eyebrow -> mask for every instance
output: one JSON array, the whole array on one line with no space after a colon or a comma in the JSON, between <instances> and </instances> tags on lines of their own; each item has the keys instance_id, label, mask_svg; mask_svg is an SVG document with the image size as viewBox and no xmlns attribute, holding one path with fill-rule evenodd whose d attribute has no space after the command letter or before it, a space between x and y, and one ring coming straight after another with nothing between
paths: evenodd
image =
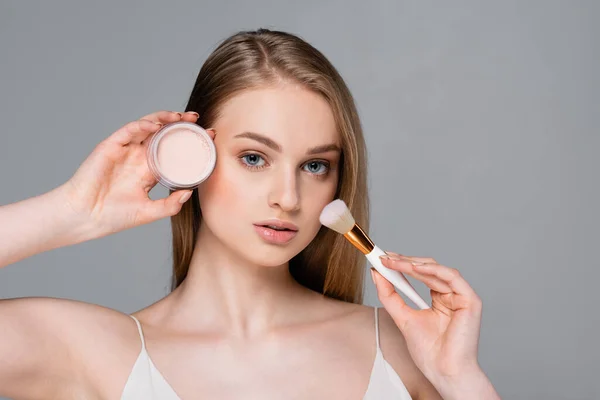
<instances>
[{"instance_id":1,"label":"eyebrow","mask_svg":"<svg viewBox=\"0 0 600 400\"><path fill-rule=\"evenodd\" d=\"M234 138L245 138L249 139L254 140L278 152L282 152L282 147L277 143L271 139L265 136L258 133L252 132L242 132L242 133L235 135ZM307 150L306 154L316 154L328 152L332 151L341 152L340 147L336 144L327 144L314 147Z\"/></svg>"}]
</instances>

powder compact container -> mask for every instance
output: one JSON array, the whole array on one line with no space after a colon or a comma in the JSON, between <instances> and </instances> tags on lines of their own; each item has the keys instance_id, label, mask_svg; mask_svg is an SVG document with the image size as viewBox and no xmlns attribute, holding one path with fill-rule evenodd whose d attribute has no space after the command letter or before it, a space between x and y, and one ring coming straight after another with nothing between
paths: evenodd
<instances>
[{"instance_id":1,"label":"powder compact container","mask_svg":"<svg viewBox=\"0 0 600 400\"><path fill-rule=\"evenodd\" d=\"M175 122L164 126L152 136L147 149L147 161L149 168L160 184L173 191L187 189L194 189L210 176L215 166L216 160L216 149L212 139L205 129L194 123L188 122Z\"/></svg>"}]
</instances>

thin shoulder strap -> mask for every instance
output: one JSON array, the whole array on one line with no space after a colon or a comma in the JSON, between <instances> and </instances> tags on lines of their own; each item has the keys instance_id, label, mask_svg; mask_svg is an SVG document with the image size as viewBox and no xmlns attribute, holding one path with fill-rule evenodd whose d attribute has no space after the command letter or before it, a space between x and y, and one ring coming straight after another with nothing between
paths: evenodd
<instances>
[{"instance_id":1,"label":"thin shoulder strap","mask_svg":"<svg viewBox=\"0 0 600 400\"><path fill-rule=\"evenodd\" d=\"M375 319L375 323L376 341L377 346L378 350L380 348L379 337L378 317L378 307L374 307Z\"/></svg>"},{"instance_id":2,"label":"thin shoulder strap","mask_svg":"<svg viewBox=\"0 0 600 400\"><path fill-rule=\"evenodd\" d=\"M141 325L138 319L132 315L129 315L136 323L141 341L142 345L142 349L145 349L145 342Z\"/></svg>"}]
</instances>

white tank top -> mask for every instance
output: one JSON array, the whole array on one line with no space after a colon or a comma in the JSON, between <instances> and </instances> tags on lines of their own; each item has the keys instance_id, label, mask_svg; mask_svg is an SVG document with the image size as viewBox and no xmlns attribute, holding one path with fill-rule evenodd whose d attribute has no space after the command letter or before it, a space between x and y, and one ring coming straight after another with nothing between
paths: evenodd
<instances>
[{"instance_id":1,"label":"white tank top","mask_svg":"<svg viewBox=\"0 0 600 400\"><path fill-rule=\"evenodd\" d=\"M154 365L146 350L144 338L140 322L131 315L137 325L142 345L141 351L135 363L122 393L121 400L181 400L173 389ZM411 396L400 378L391 366L384 358L380 348L379 339L378 316L378 308L374 306L375 316L375 326L377 349L376 355L372 369L369 384L363 400L412 400Z\"/></svg>"}]
</instances>

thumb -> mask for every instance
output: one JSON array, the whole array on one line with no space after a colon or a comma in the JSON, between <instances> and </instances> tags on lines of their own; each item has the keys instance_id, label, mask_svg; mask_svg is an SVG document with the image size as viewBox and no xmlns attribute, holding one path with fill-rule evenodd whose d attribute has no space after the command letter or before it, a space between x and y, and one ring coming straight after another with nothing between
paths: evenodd
<instances>
[{"instance_id":1,"label":"thumb","mask_svg":"<svg viewBox=\"0 0 600 400\"><path fill-rule=\"evenodd\" d=\"M402 332L407 323L413 318L416 311L406 304L400 295L396 292L395 287L376 270L371 267L371 273L377 292L379 300Z\"/></svg>"},{"instance_id":2,"label":"thumb","mask_svg":"<svg viewBox=\"0 0 600 400\"><path fill-rule=\"evenodd\" d=\"M149 202L145 210L145 215L148 220L153 221L163 218L172 216L179 213L184 203L189 200L193 192L192 190L180 190L172 193L167 197Z\"/></svg>"}]
</instances>

